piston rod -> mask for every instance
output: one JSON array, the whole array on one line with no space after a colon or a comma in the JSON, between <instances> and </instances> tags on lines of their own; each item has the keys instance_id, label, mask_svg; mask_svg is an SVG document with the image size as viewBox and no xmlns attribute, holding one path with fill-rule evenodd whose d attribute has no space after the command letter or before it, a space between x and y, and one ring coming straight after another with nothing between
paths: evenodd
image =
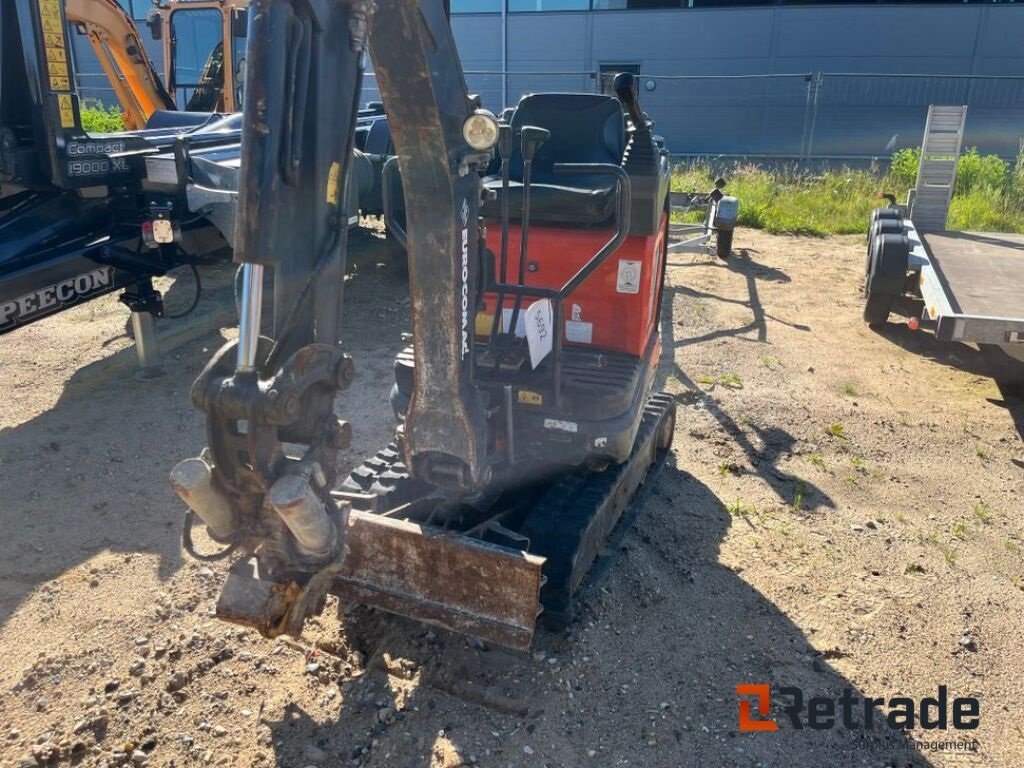
<instances>
[{"instance_id":1,"label":"piston rod","mask_svg":"<svg viewBox=\"0 0 1024 768\"><path fill-rule=\"evenodd\" d=\"M257 348L260 330L260 319L262 310L264 266L259 264L245 263L242 268L242 279L240 311L239 337L238 341L236 371L240 373L249 373L255 371Z\"/></svg>"}]
</instances>

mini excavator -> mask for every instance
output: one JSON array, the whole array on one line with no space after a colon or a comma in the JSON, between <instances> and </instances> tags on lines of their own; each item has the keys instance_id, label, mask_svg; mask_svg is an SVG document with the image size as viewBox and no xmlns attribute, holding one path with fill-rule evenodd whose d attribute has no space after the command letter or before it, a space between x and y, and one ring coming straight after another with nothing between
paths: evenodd
<instances>
[{"instance_id":1,"label":"mini excavator","mask_svg":"<svg viewBox=\"0 0 1024 768\"><path fill-rule=\"evenodd\" d=\"M301 633L305 618L322 610L329 594L514 648L528 648L540 619L559 627L573 619L573 597L625 511L671 447L676 407L671 397L655 391L669 220L669 162L638 102L636 82L628 73L616 77L616 95L573 93L528 95L500 121L467 92L443 0L254 0L250 5L234 259L242 265L239 338L218 350L193 385L191 400L206 417L208 446L201 455L174 466L170 483L187 505L184 546L195 555L233 561L217 604L218 616L272 636ZM413 344L396 359L392 401L400 418L394 441L342 478L336 456L351 439L351 424L338 417L357 366L342 348L341 310L347 236L342 198L356 130L365 55L370 54L397 155L389 163L405 194L401 218L385 198L387 225L407 247ZM221 549L200 555L191 533L199 520ZM273 274L273 312L262 312L267 273Z\"/></svg>"}]
</instances>

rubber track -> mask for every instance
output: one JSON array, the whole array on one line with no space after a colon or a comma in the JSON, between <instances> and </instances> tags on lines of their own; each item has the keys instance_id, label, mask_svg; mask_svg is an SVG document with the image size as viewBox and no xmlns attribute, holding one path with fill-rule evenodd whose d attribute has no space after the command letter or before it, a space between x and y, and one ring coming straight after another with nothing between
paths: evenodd
<instances>
[{"instance_id":1,"label":"rubber track","mask_svg":"<svg viewBox=\"0 0 1024 768\"><path fill-rule=\"evenodd\" d=\"M600 549L631 502L633 494L625 498L612 498L639 457L640 450L648 438L656 440L656 433L665 419L674 413L675 405L673 397L664 393L655 393L648 399L634 445L634 451L627 460L602 472L577 471L556 480L530 513L519 531L531 539L530 551L548 558L544 573L547 580L540 597L544 608L543 621L554 629L569 625L574 617L573 596L582 584ZM590 525L605 500L612 500L613 507L603 521ZM659 454L656 447L652 456L655 462ZM589 535L601 540L584 540Z\"/></svg>"}]
</instances>

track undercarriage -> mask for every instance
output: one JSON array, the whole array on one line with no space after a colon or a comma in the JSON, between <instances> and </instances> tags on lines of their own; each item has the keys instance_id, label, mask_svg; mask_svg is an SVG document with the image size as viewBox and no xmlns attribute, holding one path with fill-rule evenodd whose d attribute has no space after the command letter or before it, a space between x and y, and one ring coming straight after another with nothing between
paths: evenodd
<instances>
[{"instance_id":1,"label":"track undercarriage","mask_svg":"<svg viewBox=\"0 0 1024 768\"><path fill-rule=\"evenodd\" d=\"M345 602L375 607L511 648L528 649L539 619L552 629L564 628L573 618L573 599L626 509L670 450L675 420L675 405L670 395L658 393L648 399L632 453L627 460L598 472L584 467L525 485L490 488L459 500L409 475L397 446L391 444L357 467L331 496L340 505L349 506L346 556L327 589ZM291 595L261 587L250 560L235 565L218 604L218 617L252 626L267 634L276 623L271 618L289 602L302 599L298 588Z\"/></svg>"}]
</instances>

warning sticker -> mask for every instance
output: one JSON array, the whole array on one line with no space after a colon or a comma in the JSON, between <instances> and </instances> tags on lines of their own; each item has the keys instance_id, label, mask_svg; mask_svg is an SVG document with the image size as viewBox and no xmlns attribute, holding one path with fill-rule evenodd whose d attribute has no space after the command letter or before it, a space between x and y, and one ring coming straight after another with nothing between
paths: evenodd
<instances>
[{"instance_id":1,"label":"warning sticker","mask_svg":"<svg viewBox=\"0 0 1024 768\"><path fill-rule=\"evenodd\" d=\"M58 101L61 124L62 128L73 128L75 124L72 98L70 94L58 94Z\"/></svg>"},{"instance_id":2,"label":"warning sticker","mask_svg":"<svg viewBox=\"0 0 1024 768\"><path fill-rule=\"evenodd\" d=\"M339 183L341 167L339 162L335 161L330 166L328 175L326 191L326 203L337 206L339 201Z\"/></svg>"},{"instance_id":3,"label":"warning sticker","mask_svg":"<svg viewBox=\"0 0 1024 768\"><path fill-rule=\"evenodd\" d=\"M629 294L638 294L640 289L640 284L642 268L641 262L637 260L619 260L618 264L617 283L616 289L618 293Z\"/></svg>"},{"instance_id":4,"label":"warning sticker","mask_svg":"<svg viewBox=\"0 0 1024 768\"><path fill-rule=\"evenodd\" d=\"M68 66L64 27L59 0L38 0L50 89L50 91L71 91L71 81ZM60 101L62 127L69 127L73 126L73 115L70 121L66 120L64 102Z\"/></svg>"},{"instance_id":5,"label":"warning sticker","mask_svg":"<svg viewBox=\"0 0 1024 768\"><path fill-rule=\"evenodd\" d=\"M517 398L519 403L530 405L543 405L543 395L540 393L528 390L519 390Z\"/></svg>"}]
</instances>

